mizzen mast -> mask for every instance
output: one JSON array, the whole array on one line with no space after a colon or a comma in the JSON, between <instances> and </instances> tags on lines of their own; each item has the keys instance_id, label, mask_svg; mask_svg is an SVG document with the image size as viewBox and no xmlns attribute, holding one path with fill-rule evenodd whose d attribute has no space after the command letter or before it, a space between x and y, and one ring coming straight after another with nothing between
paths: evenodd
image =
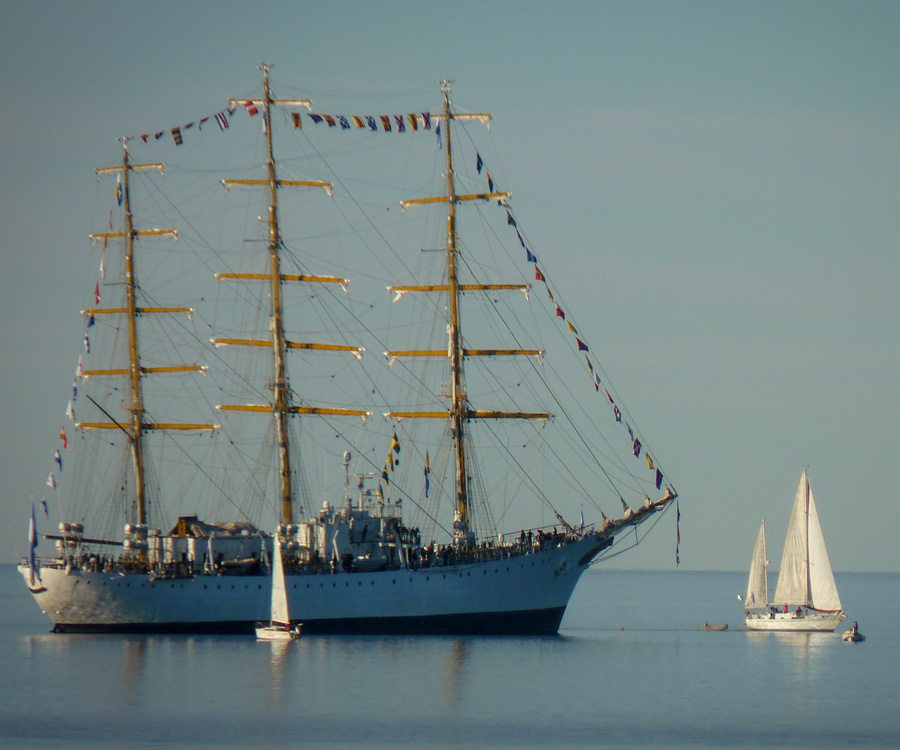
<instances>
[{"instance_id":1,"label":"mizzen mast","mask_svg":"<svg viewBox=\"0 0 900 750\"><path fill-rule=\"evenodd\" d=\"M288 418L293 414L310 414L356 416L368 417L368 411L293 405L285 355L288 349L302 349L328 351L345 351L361 356L364 349L360 347L287 341L284 329L281 287L287 281L314 283L336 283L346 289L349 279L330 276L298 275L283 274L281 270L282 241L278 216L278 189L282 187L315 187L324 189L331 195L332 183L317 181L285 180L278 177L274 158L271 115L272 105L312 107L311 99L276 99L272 97L269 85L269 72L272 66L264 62L260 66L264 79L263 99L231 99L231 104L263 108L267 153L266 180L242 179L222 180L226 190L236 187L263 187L269 190L268 232L269 274L241 273L217 274L218 280L265 280L269 281L272 304L270 325L271 341L256 339L215 338L211 341L217 346L231 345L271 347L274 364L273 400L271 405L250 404L218 405L219 410L271 412L274 418L279 458L281 521L287 524L294 522L291 458Z\"/></svg>"}]
</instances>

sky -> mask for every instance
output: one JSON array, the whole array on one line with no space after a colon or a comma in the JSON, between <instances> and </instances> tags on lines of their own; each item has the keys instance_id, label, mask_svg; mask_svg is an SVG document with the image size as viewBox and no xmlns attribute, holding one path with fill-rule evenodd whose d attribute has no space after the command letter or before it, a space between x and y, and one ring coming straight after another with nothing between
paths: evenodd
<instances>
[{"instance_id":1,"label":"sky","mask_svg":"<svg viewBox=\"0 0 900 750\"><path fill-rule=\"evenodd\" d=\"M24 2L13 0L0 6L0 84L7 115L0 120L0 226L0 562L14 562L23 552L32 493L41 494L71 379L72 342L81 336L82 270L95 169L118 159L116 137L218 110L226 97L256 92L261 59L273 63L275 80L315 99L435 92L439 79L454 79L454 102L471 111L492 111L494 137L503 143L503 170L535 245L552 251L551 275L566 286L568 304L601 347L681 495L681 567L690 570L746 570L760 521L766 519L770 548L780 549L800 471L808 467L833 567L839 571L898 571L900 402L900 244L900 102L898 96L900 5L892 2L426 2ZM620 567L671 569L674 530L669 525L617 563Z\"/></svg>"}]
</instances>

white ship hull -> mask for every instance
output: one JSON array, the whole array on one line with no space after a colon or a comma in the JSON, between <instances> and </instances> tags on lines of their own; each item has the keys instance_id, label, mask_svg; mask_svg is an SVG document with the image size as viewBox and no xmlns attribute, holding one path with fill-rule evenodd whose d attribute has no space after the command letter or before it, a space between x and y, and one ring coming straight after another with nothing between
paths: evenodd
<instances>
[{"instance_id":1,"label":"white ship hull","mask_svg":"<svg viewBox=\"0 0 900 750\"><path fill-rule=\"evenodd\" d=\"M528 554L465 565L331 574L286 575L286 585L292 621L301 622L305 633L494 633L555 634L577 582L591 560L613 540L590 534L564 544ZM59 632L252 632L258 622L268 617L271 593L271 576L196 576L187 578L150 580L146 574L123 574L41 566L39 584L31 588L35 600ZM27 583L30 570L20 567Z\"/></svg>"},{"instance_id":2,"label":"white ship hull","mask_svg":"<svg viewBox=\"0 0 900 750\"><path fill-rule=\"evenodd\" d=\"M833 632L837 626L845 617L844 612L818 614L806 613L801 617L792 612L784 613L780 612L773 615L767 614L748 614L746 618L747 629L759 631L804 632Z\"/></svg>"}]
</instances>

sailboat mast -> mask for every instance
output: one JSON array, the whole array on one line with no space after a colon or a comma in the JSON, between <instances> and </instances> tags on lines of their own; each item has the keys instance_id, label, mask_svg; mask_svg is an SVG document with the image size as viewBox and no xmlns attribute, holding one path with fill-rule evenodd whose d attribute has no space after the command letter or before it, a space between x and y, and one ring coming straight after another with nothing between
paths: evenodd
<instances>
[{"instance_id":1,"label":"sailboat mast","mask_svg":"<svg viewBox=\"0 0 900 750\"><path fill-rule=\"evenodd\" d=\"M461 532L468 531L468 494L464 438L465 418L467 407L460 325L459 306L460 291L457 273L456 200L452 150L450 102L450 80L441 81L444 104L444 121L446 125L446 175L449 206L447 228L448 243L447 260L449 283L450 320L449 327L449 354L451 373L451 437L454 443L456 468L457 523Z\"/></svg>"},{"instance_id":2,"label":"sailboat mast","mask_svg":"<svg viewBox=\"0 0 900 750\"><path fill-rule=\"evenodd\" d=\"M127 139L123 139L123 161L122 165L123 187L123 199L126 242L125 265L126 313L128 323L131 394L131 403L129 409L131 416L131 448L136 490L137 524L147 524L147 510L143 452L143 420L144 416L142 386L142 372L140 364L137 336L136 282L134 264L134 229L130 201L129 177L130 167Z\"/></svg>"},{"instance_id":3,"label":"sailboat mast","mask_svg":"<svg viewBox=\"0 0 900 750\"><path fill-rule=\"evenodd\" d=\"M770 600L768 595L769 591L768 586L768 565L769 563L766 550L765 521L763 518L762 523L763 558L763 592L765 596L765 605L768 606Z\"/></svg>"},{"instance_id":4,"label":"sailboat mast","mask_svg":"<svg viewBox=\"0 0 900 750\"><path fill-rule=\"evenodd\" d=\"M805 561L804 594L805 606L812 606L812 598L811 594L812 590L810 567L810 550L809 543L810 531L809 527L810 513L810 489L806 469L804 468L803 472L804 502L804 545Z\"/></svg>"},{"instance_id":5,"label":"sailboat mast","mask_svg":"<svg viewBox=\"0 0 900 750\"><path fill-rule=\"evenodd\" d=\"M268 219L269 233L270 275L272 306L271 330L273 337L274 371L274 413L278 446L281 483L282 519L285 524L292 523L292 495L288 421L288 414L290 403L290 393L285 364L286 347L282 311L280 257L279 253L281 241L277 210L277 179L273 148L271 120L271 96L269 86L269 75L270 65L264 63L260 66L264 73L264 95L263 99L267 150L267 174L270 193L270 203Z\"/></svg>"}]
</instances>

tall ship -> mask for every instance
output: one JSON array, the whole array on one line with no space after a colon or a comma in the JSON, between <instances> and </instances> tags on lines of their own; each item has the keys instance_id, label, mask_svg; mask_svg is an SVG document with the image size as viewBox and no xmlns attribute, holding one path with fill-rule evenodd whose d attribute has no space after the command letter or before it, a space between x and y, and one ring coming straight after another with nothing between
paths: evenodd
<instances>
[{"instance_id":1,"label":"tall ship","mask_svg":"<svg viewBox=\"0 0 900 750\"><path fill-rule=\"evenodd\" d=\"M291 623L314 633L556 634L579 578L590 566L633 547L676 501L677 493L570 316L512 211L511 194L499 188L466 129L490 123L490 114L458 111L452 104L450 82L442 82L440 111L398 115L325 115L314 111L310 100L275 97L270 87L270 66L262 64L263 96L237 98L213 117L122 141L122 161L96 173L113 196L108 229L90 236L101 254L99 279L84 310L85 334L65 421L41 503L31 509L28 554L19 571L56 632L251 632L270 616L273 562L282 567ZM262 124L256 146L231 159L246 176L217 176L221 214L195 196L213 180L209 170L184 168L179 189L168 190L169 165L134 159L163 136L177 147L226 136L230 155L244 113ZM410 154L430 159L434 190L385 206L394 184L365 182L358 143L367 138L380 150L418 139ZM298 156L276 160L275 130L280 127L302 147ZM344 236L324 216L332 196L345 202L334 212L350 226ZM414 250L386 230L386 217L412 230ZM252 226L235 246L224 239L236 216ZM376 302L348 291L354 275L380 293ZM327 162L317 138L341 142ZM505 232L506 247L495 260L486 251ZM469 224L462 217L472 206L478 218ZM397 166L393 150L377 158ZM554 386L572 374L581 384ZM556 343L530 344L529 333ZM171 217L183 227L160 228Z\"/></svg>"}]
</instances>

